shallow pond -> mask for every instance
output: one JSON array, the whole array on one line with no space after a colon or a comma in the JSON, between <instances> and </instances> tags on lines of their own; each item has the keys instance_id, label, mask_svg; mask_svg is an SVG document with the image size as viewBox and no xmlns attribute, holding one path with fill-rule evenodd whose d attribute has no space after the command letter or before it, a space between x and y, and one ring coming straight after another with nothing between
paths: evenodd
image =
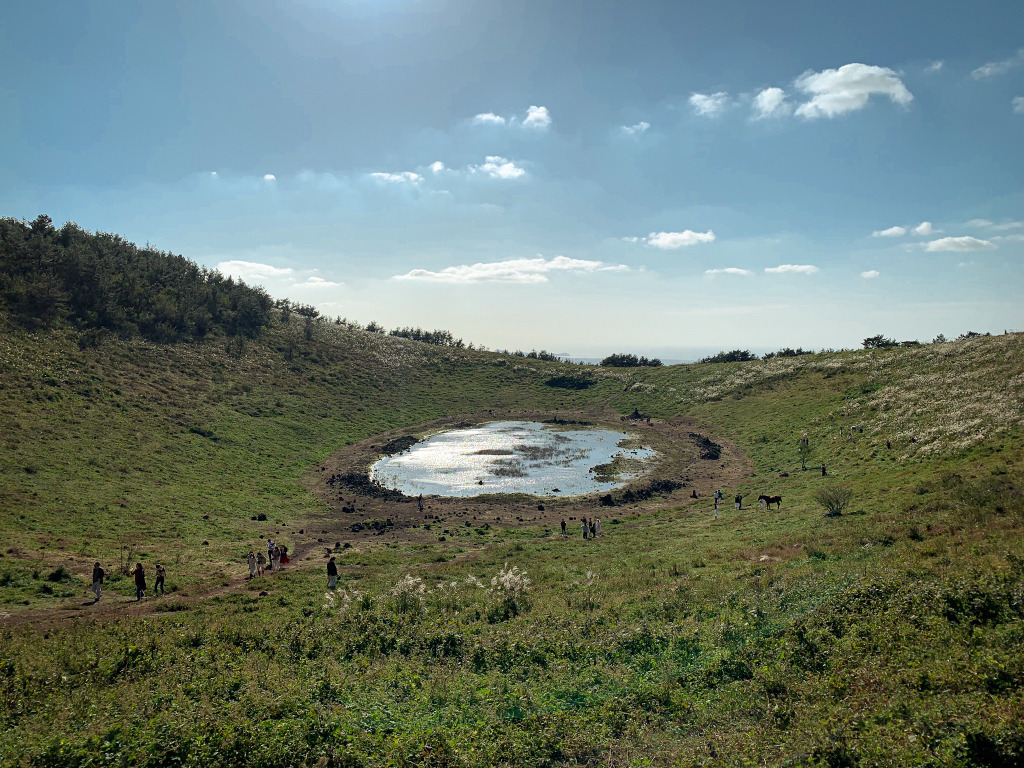
<instances>
[{"instance_id":1,"label":"shallow pond","mask_svg":"<svg viewBox=\"0 0 1024 768\"><path fill-rule=\"evenodd\" d=\"M500 493L523 493L540 496L570 496L610 490L623 484L636 475L655 452L642 447L627 434L606 429L574 428L530 422L494 422L478 426L438 433L398 454L380 459L371 467L371 478L383 486L397 490L408 496L433 495L462 497Z\"/></svg>"}]
</instances>

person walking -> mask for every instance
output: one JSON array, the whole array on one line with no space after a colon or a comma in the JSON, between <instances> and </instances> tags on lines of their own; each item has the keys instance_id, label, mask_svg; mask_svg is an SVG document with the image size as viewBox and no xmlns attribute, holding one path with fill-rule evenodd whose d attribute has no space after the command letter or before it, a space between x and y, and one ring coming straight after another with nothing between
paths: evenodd
<instances>
[{"instance_id":1,"label":"person walking","mask_svg":"<svg viewBox=\"0 0 1024 768\"><path fill-rule=\"evenodd\" d=\"M598 537L602 535L601 526L601 522L599 518L595 520L595 524L596 536L599 536Z\"/></svg>"},{"instance_id":2,"label":"person walking","mask_svg":"<svg viewBox=\"0 0 1024 768\"><path fill-rule=\"evenodd\" d=\"M261 576L264 575L266 563L266 558L261 550L257 555L257 574Z\"/></svg>"},{"instance_id":3,"label":"person walking","mask_svg":"<svg viewBox=\"0 0 1024 768\"><path fill-rule=\"evenodd\" d=\"M566 522L564 518L561 521L561 534L563 537L566 536Z\"/></svg>"},{"instance_id":4,"label":"person walking","mask_svg":"<svg viewBox=\"0 0 1024 768\"><path fill-rule=\"evenodd\" d=\"M742 509L742 494L737 493L734 498L735 503L735 507L738 511Z\"/></svg>"},{"instance_id":5,"label":"person walking","mask_svg":"<svg viewBox=\"0 0 1024 768\"><path fill-rule=\"evenodd\" d=\"M95 595L95 602L98 602L102 594L102 586L105 574L104 570L98 561L93 566L92 581L92 590Z\"/></svg>"},{"instance_id":6,"label":"person walking","mask_svg":"<svg viewBox=\"0 0 1024 768\"><path fill-rule=\"evenodd\" d=\"M582 531L583 539L588 540L589 528L586 518L582 518Z\"/></svg>"},{"instance_id":7,"label":"person walking","mask_svg":"<svg viewBox=\"0 0 1024 768\"><path fill-rule=\"evenodd\" d=\"M249 578L250 580L254 578L256 574L257 561L255 553L251 550L247 557L247 563L249 567Z\"/></svg>"},{"instance_id":8,"label":"person walking","mask_svg":"<svg viewBox=\"0 0 1024 768\"><path fill-rule=\"evenodd\" d=\"M597 534L596 533L596 524L594 519L591 519L589 526L590 530L590 535L591 539L596 539Z\"/></svg>"},{"instance_id":9,"label":"person walking","mask_svg":"<svg viewBox=\"0 0 1024 768\"><path fill-rule=\"evenodd\" d=\"M327 564L328 584L328 590L333 590L336 588L338 577L338 569L335 561L335 557L331 556Z\"/></svg>"},{"instance_id":10,"label":"person walking","mask_svg":"<svg viewBox=\"0 0 1024 768\"><path fill-rule=\"evenodd\" d=\"M144 597L146 590L145 570L141 562L137 562L133 572L134 580L136 587L137 597L137 601L139 601Z\"/></svg>"},{"instance_id":11,"label":"person walking","mask_svg":"<svg viewBox=\"0 0 1024 768\"><path fill-rule=\"evenodd\" d=\"M162 564L156 564L156 578L154 584L154 598L156 595L158 590L161 595L165 595L165 580L166 572Z\"/></svg>"}]
</instances>

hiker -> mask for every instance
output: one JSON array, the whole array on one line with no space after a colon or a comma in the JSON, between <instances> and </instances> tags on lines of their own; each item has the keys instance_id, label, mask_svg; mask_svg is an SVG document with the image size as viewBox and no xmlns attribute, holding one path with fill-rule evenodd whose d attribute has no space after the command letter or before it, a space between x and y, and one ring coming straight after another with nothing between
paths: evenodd
<instances>
[{"instance_id":1,"label":"hiker","mask_svg":"<svg viewBox=\"0 0 1024 768\"><path fill-rule=\"evenodd\" d=\"M600 519L596 519L595 524L596 536L601 536L601 523Z\"/></svg>"},{"instance_id":2,"label":"hiker","mask_svg":"<svg viewBox=\"0 0 1024 768\"><path fill-rule=\"evenodd\" d=\"M826 465L824 464L825 463L821 464L821 476L824 477L827 475Z\"/></svg>"},{"instance_id":3,"label":"hiker","mask_svg":"<svg viewBox=\"0 0 1024 768\"><path fill-rule=\"evenodd\" d=\"M590 535L591 539L596 539L596 524L594 520L595 519L591 519L590 524Z\"/></svg>"},{"instance_id":4,"label":"hiker","mask_svg":"<svg viewBox=\"0 0 1024 768\"><path fill-rule=\"evenodd\" d=\"M696 499L698 498L698 494L695 488L691 492L691 497L692 499Z\"/></svg>"},{"instance_id":5,"label":"hiker","mask_svg":"<svg viewBox=\"0 0 1024 768\"><path fill-rule=\"evenodd\" d=\"M564 518L561 521L561 534L563 537L566 536L566 522Z\"/></svg>"},{"instance_id":6,"label":"hiker","mask_svg":"<svg viewBox=\"0 0 1024 768\"><path fill-rule=\"evenodd\" d=\"M154 584L154 597L156 596L158 589L161 595L166 594L164 589L166 572L162 564L156 564L156 578Z\"/></svg>"},{"instance_id":7,"label":"hiker","mask_svg":"<svg viewBox=\"0 0 1024 768\"><path fill-rule=\"evenodd\" d=\"M92 586L91 588L95 595L95 602L98 602L101 597L102 591L102 586L105 574L104 570L98 561L94 565L92 576Z\"/></svg>"},{"instance_id":8,"label":"hiker","mask_svg":"<svg viewBox=\"0 0 1024 768\"><path fill-rule=\"evenodd\" d=\"M290 563L290 559L288 555L288 549L286 545L280 545L280 563L282 566Z\"/></svg>"},{"instance_id":9,"label":"hiker","mask_svg":"<svg viewBox=\"0 0 1024 768\"><path fill-rule=\"evenodd\" d=\"M721 490L719 489L720 490L716 490L715 495L716 506L719 501L723 498L723 494Z\"/></svg>"},{"instance_id":10,"label":"hiker","mask_svg":"<svg viewBox=\"0 0 1024 768\"><path fill-rule=\"evenodd\" d=\"M418 509L421 513L424 511L423 496L421 493L418 497L417 501L418 505Z\"/></svg>"},{"instance_id":11,"label":"hiker","mask_svg":"<svg viewBox=\"0 0 1024 768\"><path fill-rule=\"evenodd\" d=\"M145 595L146 589L145 571L141 562L137 562L135 567L132 573L134 577L134 581L136 586L137 597L137 601L141 600Z\"/></svg>"},{"instance_id":12,"label":"hiker","mask_svg":"<svg viewBox=\"0 0 1024 768\"><path fill-rule=\"evenodd\" d=\"M255 554L251 549L247 557L247 561L249 568L249 578L250 580L255 577L256 573L257 561Z\"/></svg>"},{"instance_id":13,"label":"hiker","mask_svg":"<svg viewBox=\"0 0 1024 768\"><path fill-rule=\"evenodd\" d=\"M263 576L267 560L262 551L261 551L256 555L257 565L257 575Z\"/></svg>"},{"instance_id":14,"label":"hiker","mask_svg":"<svg viewBox=\"0 0 1024 768\"><path fill-rule=\"evenodd\" d=\"M742 495L738 493L734 496L735 507L738 511L742 509Z\"/></svg>"},{"instance_id":15,"label":"hiker","mask_svg":"<svg viewBox=\"0 0 1024 768\"><path fill-rule=\"evenodd\" d=\"M583 539L588 540L589 528L586 518L582 518L582 531Z\"/></svg>"},{"instance_id":16,"label":"hiker","mask_svg":"<svg viewBox=\"0 0 1024 768\"><path fill-rule=\"evenodd\" d=\"M273 571L279 567L280 553L279 548L275 545L271 550L269 554L269 559L270 571Z\"/></svg>"},{"instance_id":17,"label":"hiker","mask_svg":"<svg viewBox=\"0 0 1024 768\"><path fill-rule=\"evenodd\" d=\"M334 557L332 556L327 563L328 585L328 589L333 590L336 588L338 576L337 566Z\"/></svg>"}]
</instances>

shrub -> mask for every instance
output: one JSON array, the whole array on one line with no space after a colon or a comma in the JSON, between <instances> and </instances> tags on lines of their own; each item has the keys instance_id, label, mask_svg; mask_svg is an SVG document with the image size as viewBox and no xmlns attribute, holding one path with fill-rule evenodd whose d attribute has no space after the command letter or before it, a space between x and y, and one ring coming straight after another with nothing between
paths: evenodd
<instances>
[{"instance_id":1,"label":"shrub","mask_svg":"<svg viewBox=\"0 0 1024 768\"><path fill-rule=\"evenodd\" d=\"M851 489L842 486L834 485L829 485L818 489L814 494L813 498L818 503L826 510L825 515L831 517L840 516L846 507L852 499L853 493Z\"/></svg>"},{"instance_id":2,"label":"shrub","mask_svg":"<svg viewBox=\"0 0 1024 768\"><path fill-rule=\"evenodd\" d=\"M394 599L394 608L397 613L418 614L423 608L425 596L425 589L421 579L407 574L395 585L390 594Z\"/></svg>"},{"instance_id":3,"label":"shrub","mask_svg":"<svg viewBox=\"0 0 1024 768\"><path fill-rule=\"evenodd\" d=\"M507 620L528 609L528 594L531 582L524 571L520 571L517 566L509 568L506 563L492 579L490 583L490 598L492 603L487 616L489 622L494 623Z\"/></svg>"}]
</instances>

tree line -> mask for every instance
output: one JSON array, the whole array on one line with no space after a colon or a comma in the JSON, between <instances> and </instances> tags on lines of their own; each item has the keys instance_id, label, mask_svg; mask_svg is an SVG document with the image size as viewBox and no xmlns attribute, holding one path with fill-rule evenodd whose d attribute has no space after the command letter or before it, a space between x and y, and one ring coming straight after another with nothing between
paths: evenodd
<instances>
[{"instance_id":1,"label":"tree line","mask_svg":"<svg viewBox=\"0 0 1024 768\"><path fill-rule=\"evenodd\" d=\"M0 305L14 323L31 330L65 325L85 330L109 331L125 338L140 336L160 343L201 339L213 333L255 338L269 322L273 301L262 288L252 287L174 254L132 244L115 234L88 232L70 221L57 230L49 216L41 215L30 223L12 218L0 218Z\"/></svg>"}]
</instances>

